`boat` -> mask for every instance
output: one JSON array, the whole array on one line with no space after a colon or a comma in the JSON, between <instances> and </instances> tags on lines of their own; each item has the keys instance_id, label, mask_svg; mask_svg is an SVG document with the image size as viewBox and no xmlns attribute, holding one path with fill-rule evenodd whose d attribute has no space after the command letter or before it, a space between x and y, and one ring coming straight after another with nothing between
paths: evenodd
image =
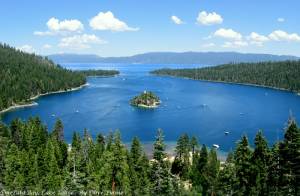
<instances>
[{"instance_id":1,"label":"boat","mask_svg":"<svg viewBox=\"0 0 300 196\"><path fill-rule=\"evenodd\" d=\"M53 117L55 117L55 114L50 115Z\"/></svg>"},{"instance_id":2,"label":"boat","mask_svg":"<svg viewBox=\"0 0 300 196\"><path fill-rule=\"evenodd\" d=\"M225 131L224 134L227 135L231 132L228 131Z\"/></svg>"},{"instance_id":3,"label":"boat","mask_svg":"<svg viewBox=\"0 0 300 196\"><path fill-rule=\"evenodd\" d=\"M220 147L218 144L213 144L213 147L217 149Z\"/></svg>"}]
</instances>

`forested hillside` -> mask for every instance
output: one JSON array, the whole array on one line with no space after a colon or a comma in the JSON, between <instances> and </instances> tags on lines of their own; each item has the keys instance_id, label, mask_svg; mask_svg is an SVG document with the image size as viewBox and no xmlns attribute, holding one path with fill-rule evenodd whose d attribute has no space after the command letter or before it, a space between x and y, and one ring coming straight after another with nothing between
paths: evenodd
<instances>
[{"instance_id":1,"label":"forested hillside","mask_svg":"<svg viewBox=\"0 0 300 196\"><path fill-rule=\"evenodd\" d=\"M296 92L300 92L300 61L283 61L279 62L271 62L249 63L227 64L214 67L210 67L195 69L164 69L156 70L150 73L158 75L163 75L181 77L192 78L190 79L206 80L237 83L252 84L284 89Z\"/></svg>"},{"instance_id":2,"label":"forested hillside","mask_svg":"<svg viewBox=\"0 0 300 196\"><path fill-rule=\"evenodd\" d=\"M82 73L86 76L91 77L98 76L103 77L110 76L114 76L119 74L119 71L115 70L100 70L88 69L90 70L85 70L75 71L81 73Z\"/></svg>"},{"instance_id":3,"label":"forested hillside","mask_svg":"<svg viewBox=\"0 0 300 196\"><path fill-rule=\"evenodd\" d=\"M300 131L292 117L288 122L283 140L276 143L270 147L260 130L255 137L254 146L250 147L247 137L243 136L233 152L229 153L225 163L221 163L217 158L217 153L215 148L208 149L204 144L200 145L197 138L183 134L177 141L175 161L171 161L166 156L163 132L159 130L153 145L153 156L150 160L146 155L138 138L133 138L130 148L126 148L121 139L120 132L110 133L105 136L100 133L96 138L92 138L86 130L82 136L75 132L73 136L72 144L68 146L64 141L64 131L62 122L58 120L52 132L48 133L47 129L38 118L32 118L25 122L16 119L8 127L0 123L0 190L11 191L24 191L24 193L34 192L38 195L119 195L151 195L155 196L166 195L278 195L300 195Z\"/></svg>"},{"instance_id":4,"label":"forested hillside","mask_svg":"<svg viewBox=\"0 0 300 196\"><path fill-rule=\"evenodd\" d=\"M83 85L86 81L84 74L67 70L56 64L46 58L32 54L22 52L5 44L0 44L0 111L13 105L25 103L32 97L44 93L69 89Z\"/></svg>"}]
</instances>

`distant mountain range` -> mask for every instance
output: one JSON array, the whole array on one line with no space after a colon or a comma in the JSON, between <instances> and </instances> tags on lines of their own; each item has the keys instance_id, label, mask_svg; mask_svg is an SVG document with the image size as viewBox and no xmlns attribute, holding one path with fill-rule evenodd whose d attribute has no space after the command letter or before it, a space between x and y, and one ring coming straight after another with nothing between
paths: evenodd
<instances>
[{"instance_id":1,"label":"distant mountain range","mask_svg":"<svg viewBox=\"0 0 300 196\"><path fill-rule=\"evenodd\" d=\"M57 63L117 63L140 64L201 64L214 65L235 62L249 62L272 61L295 60L300 59L299 57L293 56L282 55L260 54L241 53L233 52L184 52L180 53L170 52L154 52L141 54L125 57L101 57L96 55L76 54L57 54L47 56L51 59Z\"/></svg>"}]
</instances>

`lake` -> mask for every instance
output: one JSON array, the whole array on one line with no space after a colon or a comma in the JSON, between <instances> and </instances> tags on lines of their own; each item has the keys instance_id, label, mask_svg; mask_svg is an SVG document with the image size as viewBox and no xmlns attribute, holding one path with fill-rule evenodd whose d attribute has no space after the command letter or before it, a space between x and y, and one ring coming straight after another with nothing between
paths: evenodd
<instances>
[{"instance_id":1,"label":"lake","mask_svg":"<svg viewBox=\"0 0 300 196\"><path fill-rule=\"evenodd\" d=\"M6 124L15 118L27 119L31 116L40 116L42 120L51 130L57 118L62 119L65 129L65 138L67 142L71 141L73 130L82 133L85 128L89 130L90 134L94 137L100 132L107 133L111 130L120 129L124 142L129 142L134 136L138 136L143 143L153 143L158 128L163 129L167 143L174 143L182 133L187 133L191 136L197 136L200 142L210 146L214 144L220 145L220 150L226 152L235 146L237 140L245 133L251 141L259 129L263 130L266 137L270 143L282 138L285 125L291 110L296 119L300 119L300 97L293 93L265 88L231 84L208 82L168 77L160 77L149 74L150 70L165 67L176 68L183 67L188 68L200 66L192 65L125 65L95 64L91 65L83 64L67 64L63 66L74 69L100 68L105 69L117 69L121 72L120 76L107 78L95 77L88 78L89 86L77 91L59 94L44 96L36 100L38 106L24 108L2 114L2 119ZM155 109L141 109L134 107L129 104L130 99L145 90L152 91L158 95L162 102L160 107ZM228 136L223 133L229 131Z\"/></svg>"}]
</instances>

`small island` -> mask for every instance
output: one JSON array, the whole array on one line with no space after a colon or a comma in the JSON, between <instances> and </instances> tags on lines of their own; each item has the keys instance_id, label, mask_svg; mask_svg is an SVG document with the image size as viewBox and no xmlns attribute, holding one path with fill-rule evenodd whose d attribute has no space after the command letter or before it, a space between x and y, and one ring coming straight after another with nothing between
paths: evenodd
<instances>
[{"instance_id":1,"label":"small island","mask_svg":"<svg viewBox=\"0 0 300 196\"><path fill-rule=\"evenodd\" d=\"M159 106L160 102L159 97L152 92L150 91L144 91L144 92L137 96L136 96L130 101L131 105L144 108L155 108Z\"/></svg>"}]
</instances>

